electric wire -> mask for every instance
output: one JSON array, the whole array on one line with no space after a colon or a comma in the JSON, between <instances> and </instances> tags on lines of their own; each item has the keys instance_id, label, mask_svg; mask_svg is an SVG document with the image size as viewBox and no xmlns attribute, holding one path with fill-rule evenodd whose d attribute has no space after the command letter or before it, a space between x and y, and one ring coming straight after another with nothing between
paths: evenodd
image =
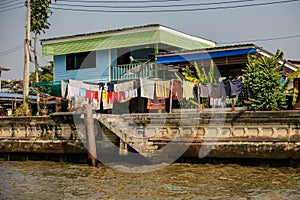
<instances>
[{"instance_id":1,"label":"electric wire","mask_svg":"<svg viewBox=\"0 0 300 200\"><path fill-rule=\"evenodd\" d=\"M64 2L82 3L119 3L117 4L122 3L137 3L135 4L144 3L156 3L173 2L179 2L184 0L152 0L136 1L127 0L121 1L90 1L74 0L58 0Z\"/></svg>"},{"instance_id":2,"label":"electric wire","mask_svg":"<svg viewBox=\"0 0 300 200\"><path fill-rule=\"evenodd\" d=\"M287 39L291 39L300 37L300 34L296 35L292 35L279 37L269 38L254 39L248 40L237 41L223 42L217 43L220 44L229 44L240 43L255 42L271 41L280 40Z\"/></svg>"},{"instance_id":3,"label":"electric wire","mask_svg":"<svg viewBox=\"0 0 300 200\"><path fill-rule=\"evenodd\" d=\"M15 7L2 10L0 8L0 13L12 10L17 9L25 7L23 5L21 6L17 6Z\"/></svg>"},{"instance_id":4,"label":"electric wire","mask_svg":"<svg viewBox=\"0 0 300 200\"><path fill-rule=\"evenodd\" d=\"M124 6L106 5L86 5L70 4L60 3L55 5L77 7L98 8L137 8L157 8L176 7L181 7L198 6L202 6L213 5L224 4L241 3L246 2L255 1L257 0L235 0L231 1L213 2L207 3L209 2L203 3L194 3L182 4L164 5L157 5L139 6Z\"/></svg>"},{"instance_id":5,"label":"electric wire","mask_svg":"<svg viewBox=\"0 0 300 200\"><path fill-rule=\"evenodd\" d=\"M3 12L4 12L20 8L24 7L24 3L22 2L9 2L3 3L3 1L1 5L0 3L0 13ZM11 5L6 5L9 4Z\"/></svg>"},{"instance_id":6,"label":"electric wire","mask_svg":"<svg viewBox=\"0 0 300 200\"><path fill-rule=\"evenodd\" d=\"M2 57L15 52L24 47L24 44L20 44L22 45L19 45L7 50L0 53L0 57Z\"/></svg>"},{"instance_id":7,"label":"electric wire","mask_svg":"<svg viewBox=\"0 0 300 200\"><path fill-rule=\"evenodd\" d=\"M22 2L18 1L11 1L7 2L1 2L0 4L0 8L3 7L7 6L8 7L18 4L22 3L23 4ZM7 5L10 4L12 5Z\"/></svg>"},{"instance_id":8,"label":"electric wire","mask_svg":"<svg viewBox=\"0 0 300 200\"><path fill-rule=\"evenodd\" d=\"M260 3L248 4L240 5L222 6L216 7L196 8L176 9L168 9L148 10L115 10L95 9L83 9L71 8L71 5L68 9L68 7L61 8L63 7L57 7L56 5L52 5L51 7L52 9L70 11L89 12L100 12L129 13L148 13L167 12L182 12L201 11L211 10L230 9L239 8L250 7L265 6L269 5L282 4L297 2L300 0L286 0L284 1L277 1Z\"/></svg>"}]
</instances>

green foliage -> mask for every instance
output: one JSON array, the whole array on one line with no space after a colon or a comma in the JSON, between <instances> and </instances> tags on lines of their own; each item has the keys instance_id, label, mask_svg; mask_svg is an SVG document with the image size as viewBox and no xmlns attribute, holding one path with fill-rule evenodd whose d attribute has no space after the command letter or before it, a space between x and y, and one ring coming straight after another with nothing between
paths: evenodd
<instances>
[{"instance_id":1,"label":"green foliage","mask_svg":"<svg viewBox=\"0 0 300 200\"><path fill-rule=\"evenodd\" d=\"M32 112L31 108L28 106L28 98L25 99L26 103L23 102L16 110L15 114L18 116L31 116Z\"/></svg>"},{"instance_id":2,"label":"green foliage","mask_svg":"<svg viewBox=\"0 0 300 200\"><path fill-rule=\"evenodd\" d=\"M287 88L290 82L291 83L300 73L300 68L299 68L289 76L285 81L282 86L282 87L285 91L286 95L287 93L291 93L293 94L293 98L292 105L295 105L296 102L299 94L299 92L297 88L287 89Z\"/></svg>"},{"instance_id":3,"label":"green foliage","mask_svg":"<svg viewBox=\"0 0 300 200\"><path fill-rule=\"evenodd\" d=\"M187 65L186 67L186 71L182 73L187 80L191 82L200 82L204 83L205 82L216 83L216 80L214 76L214 64L212 60L210 66L210 70L208 74L207 76L207 74L204 69L205 68L200 69L202 70L202 74L199 68L198 64L195 60L194 64L195 70L196 71L195 76L192 72L191 70Z\"/></svg>"},{"instance_id":4,"label":"green foliage","mask_svg":"<svg viewBox=\"0 0 300 200\"><path fill-rule=\"evenodd\" d=\"M248 89L249 89L251 105L255 110L280 110L287 107L286 102L286 95L285 91L280 82L283 72L283 68L284 64L278 64L283 58L283 53L278 50L274 56L269 58L267 57L263 57L256 59L252 56L248 54L248 62L247 66L245 70L243 70L245 79L244 82Z\"/></svg>"},{"instance_id":5,"label":"green foliage","mask_svg":"<svg viewBox=\"0 0 300 200\"><path fill-rule=\"evenodd\" d=\"M45 66L40 67L41 71L38 72L38 77L39 75L40 82L49 82L53 81L53 65L51 62L51 65ZM36 82L36 76L35 72L34 72L30 74L30 82Z\"/></svg>"},{"instance_id":6,"label":"green foliage","mask_svg":"<svg viewBox=\"0 0 300 200\"><path fill-rule=\"evenodd\" d=\"M31 4L31 32L33 32L39 35L41 34L41 32L45 33L45 29L49 29L50 25L49 20L48 22L50 16L52 15L52 11L50 9L50 5L52 2L52 0L33 0Z\"/></svg>"}]
</instances>

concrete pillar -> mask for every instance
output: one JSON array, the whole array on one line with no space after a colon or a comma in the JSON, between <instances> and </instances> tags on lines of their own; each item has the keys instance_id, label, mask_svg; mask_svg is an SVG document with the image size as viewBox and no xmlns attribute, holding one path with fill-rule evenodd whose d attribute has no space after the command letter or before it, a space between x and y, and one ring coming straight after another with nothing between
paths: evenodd
<instances>
[{"instance_id":1,"label":"concrete pillar","mask_svg":"<svg viewBox=\"0 0 300 200\"><path fill-rule=\"evenodd\" d=\"M88 162L90 166L98 167L97 166L97 155L95 137L95 130L94 121L93 117L92 108L91 104L87 104L85 105L84 106L84 119L86 130L86 134L88 150Z\"/></svg>"}]
</instances>

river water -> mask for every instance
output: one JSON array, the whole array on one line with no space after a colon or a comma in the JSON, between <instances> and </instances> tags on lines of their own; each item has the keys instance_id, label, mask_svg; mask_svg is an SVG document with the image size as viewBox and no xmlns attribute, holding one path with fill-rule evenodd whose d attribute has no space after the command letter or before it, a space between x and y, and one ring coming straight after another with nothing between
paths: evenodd
<instances>
[{"instance_id":1,"label":"river water","mask_svg":"<svg viewBox=\"0 0 300 200\"><path fill-rule=\"evenodd\" d=\"M0 199L91 199L300 199L300 169L280 167L282 168L276 168L245 166L233 164L175 164L167 165L151 172L143 173L128 173L105 166L101 165L96 168L85 165L60 162L32 161L18 162L20 161L0 161ZM146 166L140 166L141 169Z\"/></svg>"}]
</instances>

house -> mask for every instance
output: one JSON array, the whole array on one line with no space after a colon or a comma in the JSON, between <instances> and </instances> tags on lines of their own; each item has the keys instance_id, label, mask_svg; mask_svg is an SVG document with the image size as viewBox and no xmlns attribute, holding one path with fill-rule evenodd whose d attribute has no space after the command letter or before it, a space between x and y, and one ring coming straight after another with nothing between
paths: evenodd
<instances>
[{"instance_id":1,"label":"house","mask_svg":"<svg viewBox=\"0 0 300 200\"><path fill-rule=\"evenodd\" d=\"M215 47L189 51L172 53L166 54L162 54L157 56L157 64L162 65L169 66L178 69L184 68L188 65L193 67L193 62L197 60L198 66L209 67L212 59L220 74L219 76L227 77L232 76L237 76L242 74L242 69L245 69L247 62L247 55L250 54L254 55L258 57L264 56L269 57L274 56L274 55L261 47L254 44L241 44L237 45L234 45ZM284 75L288 76L299 68L291 62L286 62L284 66Z\"/></svg>"},{"instance_id":2,"label":"house","mask_svg":"<svg viewBox=\"0 0 300 200\"><path fill-rule=\"evenodd\" d=\"M54 56L54 81L58 81L66 79L82 80L93 83L117 81L129 79L135 79L139 77L157 77L160 72L155 64L155 55L165 52L179 52L185 50L191 50L214 47L215 42L186 34L168 27L157 24L151 24L149 25L99 32L45 39L41 40L43 56ZM138 73L128 73L140 66Z\"/></svg>"},{"instance_id":3,"label":"house","mask_svg":"<svg viewBox=\"0 0 300 200\"><path fill-rule=\"evenodd\" d=\"M2 79L1 77L2 71L7 71L11 70L5 67L1 66L0 67L0 91L1 93L2 85L1 87Z\"/></svg>"},{"instance_id":4,"label":"house","mask_svg":"<svg viewBox=\"0 0 300 200\"><path fill-rule=\"evenodd\" d=\"M258 46L253 44L238 44L240 45L235 45L215 47L189 51L172 53L164 54L157 55L157 63L160 68L172 68L176 71L180 72L185 70L186 66L193 70L195 69L195 63L206 71L207 74L210 69L210 65L213 64L217 69L214 70L214 75L216 79L222 80L226 78L234 77L238 77L243 74L242 70L245 69L248 62L247 57L250 54L255 56L258 58L263 56L270 57L274 56L273 54ZM284 62L284 76L287 77L297 70L298 68L294 63L290 62ZM247 95L247 91L243 91L239 97L239 99L243 101L248 99ZM292 88L293 86L293 82L287 87ZM300 98L297 102L297 104L299 100L299 109L300 107ZM297 88L300 83L297 82ZM279 61L282 63L285 61Z\"/></svg>"}]
</instances>

